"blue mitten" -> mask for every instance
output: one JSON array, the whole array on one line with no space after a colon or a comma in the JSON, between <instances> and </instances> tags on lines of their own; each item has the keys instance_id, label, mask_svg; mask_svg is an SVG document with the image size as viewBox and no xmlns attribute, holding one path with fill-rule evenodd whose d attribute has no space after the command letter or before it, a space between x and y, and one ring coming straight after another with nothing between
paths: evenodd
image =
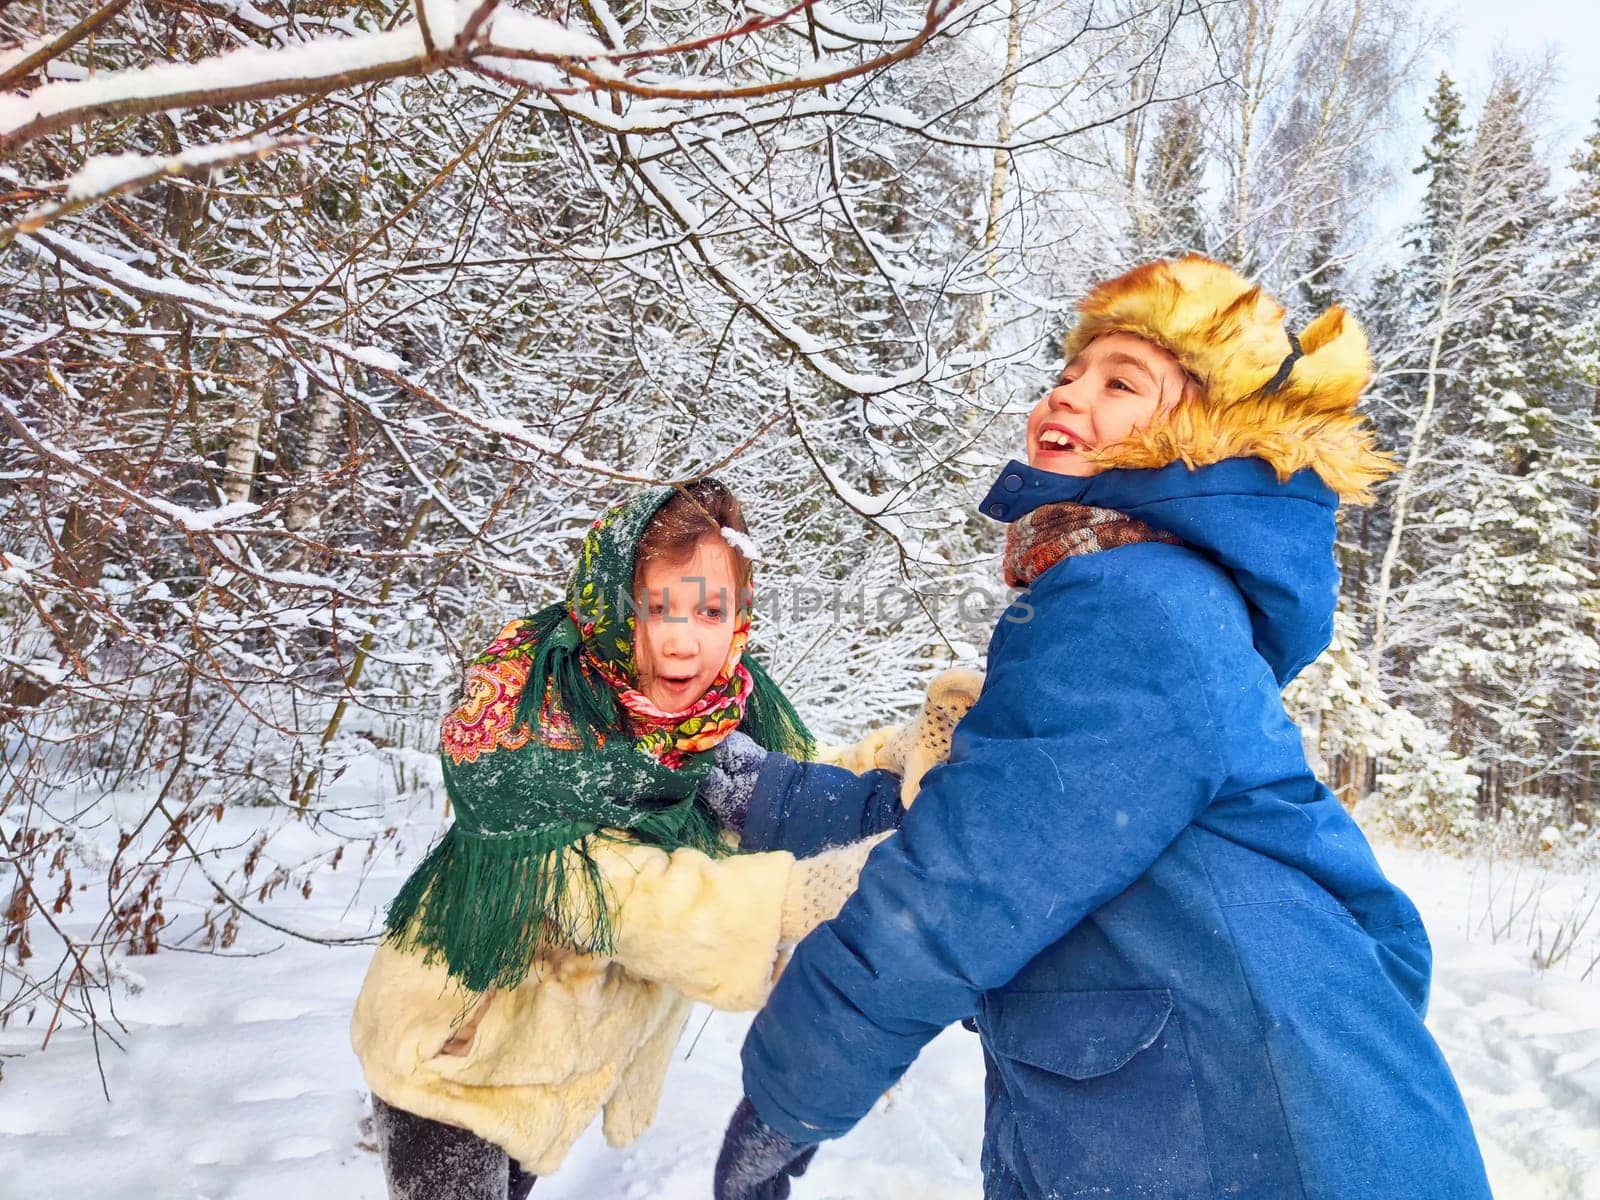
<instances>
[{"instance_id":1,"label":"blue mitten","mask_svg":"<svg viewBox=\"0 0 1600 1200\"><path fill-rule=\"evenodd\" d=\"M736 730L712 748L713 766L699 785L698 796L721 820L726 827L736 832L742 832L759 773L769 753L748 735Z\"/></svg>"},{"instance_id":2,"label":"blue mitten","mask_svg":"<svg viewBox=\"0 0 1600 1200\"><path fill-rule=\"evenodd\" d=\"M714 1180L714 1200L788 1200L792 1179L803 1175L816 1151L816 1144L796 1143L766 1124L748 1099L741 1100L731 1119L716 1166Z\"/></svg>"}]
</instances>

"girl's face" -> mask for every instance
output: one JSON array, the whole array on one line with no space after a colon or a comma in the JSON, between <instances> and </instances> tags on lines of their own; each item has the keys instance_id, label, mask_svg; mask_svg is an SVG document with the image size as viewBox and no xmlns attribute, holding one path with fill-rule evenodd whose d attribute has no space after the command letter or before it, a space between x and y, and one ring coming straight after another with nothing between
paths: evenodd
<instances>
[{"instance_id":1,"label":"girl's face","mask_svg":"<svg viewBox=\"0 0 1600 1200\"><path fill-rule=\"evenodd\" d=\"M1033 409L1027 427L1028 463L1038 469L1073 476L1093 475L1101 468L1081 452L1110 446L1147 424L1154 416L1175 406L1194 385L1173 354L1135 335L1119 332L1102 335L1090 343L1065 367L1057 384Z\"/></svg>"},{"instance_id":2,"label":"girl's face","mask_svg":"<svg viewBox=\"0 0 1600 1200\"><path fill-rule=\"evenodd\" d=\"M733 554L721 539L710 535L697 543L692 557L682 562L649 561L641 568L639 606L635 647L637 688L664 712L680 712L701 698L725 666L735 633L738 590Z\"/></svg>"}]
</instances>

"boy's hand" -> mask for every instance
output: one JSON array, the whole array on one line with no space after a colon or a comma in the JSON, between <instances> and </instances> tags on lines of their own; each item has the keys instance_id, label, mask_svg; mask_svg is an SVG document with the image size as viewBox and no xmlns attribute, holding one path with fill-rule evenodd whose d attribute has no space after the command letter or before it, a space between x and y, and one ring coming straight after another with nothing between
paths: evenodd
<instances>
[{"instance_id":1,"label":"boy's hand","mask_svg":"<svg viewBox=\"0 0 1600 1200\"><path fill-rule=\"evenodd\" d=\"M817 1148L816 1144L795 1143L767 1125L756 1112L749 1098L741 1100L731 1119L716 1166L714 1180L714 1200L788 1200L792 1179L803 1175Z\"/></svg>"},{"instance_id":2,"label":"boy's hand","mask_svg":"<svg viewBox=\"0 0 1600 1200\"><path fill-rule=\"evenodd\" d=\"M758 775L770 753L746 734L736 730L712 748L713 766L699 786L698 796L722 821L725 827L740 833L743 829Z\"/></svg>"},{"instance_id":3,"label":"boy's hand","mask_svg":"<svg viewBox=\"0 0 1600 1200\"><path fill-rule=\"evenodd\" d=\"M834 918L856 889L860 873L870 852L891 833L887 832L839 847L834 847L795 862L785 894L780 917L779 940L784 943L796 943L821 924Z\"/></svg>"},{"instance_id":4,"label":"boy's hand","mask_svg":"<svg viewBox=\"0 0 1600 1200\"><path fill-rule=\"evenodd\" d=\"M885 769L902 777L901 802L908 809L917 795L923 775L934 766L948 761L955 727L975 703L984 685L984 673L971 669L953 668L943 671L930 682L923 705L915 717L904 725L875 729L851 747L819 749L818 760L839 765L860 774L873 769Z\"/></svg>"}]
</instances>

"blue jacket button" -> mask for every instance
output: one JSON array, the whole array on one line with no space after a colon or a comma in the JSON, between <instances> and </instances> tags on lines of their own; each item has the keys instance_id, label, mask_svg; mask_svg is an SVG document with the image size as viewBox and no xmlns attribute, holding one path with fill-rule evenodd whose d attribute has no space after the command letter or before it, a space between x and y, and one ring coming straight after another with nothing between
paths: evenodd
<instances>
[{"instance_id":1,"label":"blue jacket button","mask_svg":"<svg viewBox=\"0 0 1600 1200\"><path fill-rule=\"evenodd\" d=\"M1010 473L1003 477L1002 483L1005 489L1010 492L1019 492L1024 484L1021 476L1015 473Z\"/></svg>"},{"instance_id":2,"label":"blue jacket button","mask_svg":"<svg viewBox=\"0 0 1600 1200\"><path fill-rule=\"evenodd\" d=\"M996 502L990 505L988 511L990 516L997 518L1002 518L1005 513L1005 507L1002 503Z\"/></svg>"}]
</instances>

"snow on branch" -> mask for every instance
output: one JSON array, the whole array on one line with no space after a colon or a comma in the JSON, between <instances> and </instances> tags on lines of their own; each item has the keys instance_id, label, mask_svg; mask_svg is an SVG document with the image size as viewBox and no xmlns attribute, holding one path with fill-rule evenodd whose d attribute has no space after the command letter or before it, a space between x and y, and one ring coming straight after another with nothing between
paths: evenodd
<instances>
[{"instance_id":1,"label":"snow on branch","mask_svg":"<svg viewBox=\"0 0 1600 1200\"><path fill-rule=\"evenodd\" d=\"M815 0L805 0L777 14L754 16L731 29L681 43L616 52L589 35L491 0L419 0L417 20L391 30L310 40L288 47L251 47L187 63L172 63L99 74L89 79L48 83L29 93L0 93L0 153L10 153L32 140L95 120L197 108L216 108L245 101L317 95L364 85L458 69L548 92L598 91L663 99L723 99L816 89L871 72L916 54L953 15L965 0L930 0L920 27L904 31L904 39L875 57L853 63L823 58L800 70L742 84L709 77L660 78L648 65L779 26L810 8ZM45 46L5 75L9 79L50 49Z\"/></svg>"},{"instance_id":2,"label":"snow on branch","mask_svg":"<svg viewBox=\"0 0 1600 1200\"><path fill-rule=\"evenodd\" d=\"M215 168L261 159L283 150L300 148L313 144L316 139L308 136L258 137L193 147L174 155L154 156L126 153L94 157L65 182L61 199L32 211L13 225L0 227L0 250L11 244L19 234L34 234L56 219L113 195L133 192L166 178L205 176Z\"/></svg>"},{"instance_id":3,"label":"snow on branch","mask_svg":"<svg viewBox=\"0 0 1600 1200\"><path fill-rule=\"evenodd\" d=\"M94 120L201 107L218 107L243 101L321 93L430 71L456 63L431 63L415 23L390 31L308 41L294 47L278 49L248 48L190 63L168 64L101 74L87 80L49 83L26 95L0 95L0 152L12 151L33 139Z\"/></svg>"},{"instance_id":4,"label":"snow on branch","mask_svg":"<svg viewBox=\"0 0 1600 1200\"><path fill-rule=\"evenodd\" d=\"M403 374L400 357L379 347L352 345L304 330L292 330L282 325L283 310L248 302L226 291L183 280L156 276L76 240L48 230L20 239L18 245L116 293L172 302L221 327L252 332L266 337L304 342L331 359L362 367L398 389L440 411L460 426L530 452L535 461L552 462L599 477L630 484L654 484L662 481L655 475L619 470L589 458L559 440L542 434L513 419L480 415L421 386ZM176 507L135 494L132 490L95 473L95 480L124 499L193 533L202 528ZM76 461L35 444L34 450L69 471L81 470ZM19 418L10 408L0 407L0 413L26 441Z\"/></svg>"},{"instance_id":5,"label":"snow on branch","mask_svg":"<svg viewBox=\"0 0 1600 1200\"><path fill-rule=\"evenodd\" d=\"M111 0L87 17L56 37L38 39L15 51L0 55L0 89L13 87L71 48L92 35L125 8L129 0Z\"/></svg>"}]
</instances>

